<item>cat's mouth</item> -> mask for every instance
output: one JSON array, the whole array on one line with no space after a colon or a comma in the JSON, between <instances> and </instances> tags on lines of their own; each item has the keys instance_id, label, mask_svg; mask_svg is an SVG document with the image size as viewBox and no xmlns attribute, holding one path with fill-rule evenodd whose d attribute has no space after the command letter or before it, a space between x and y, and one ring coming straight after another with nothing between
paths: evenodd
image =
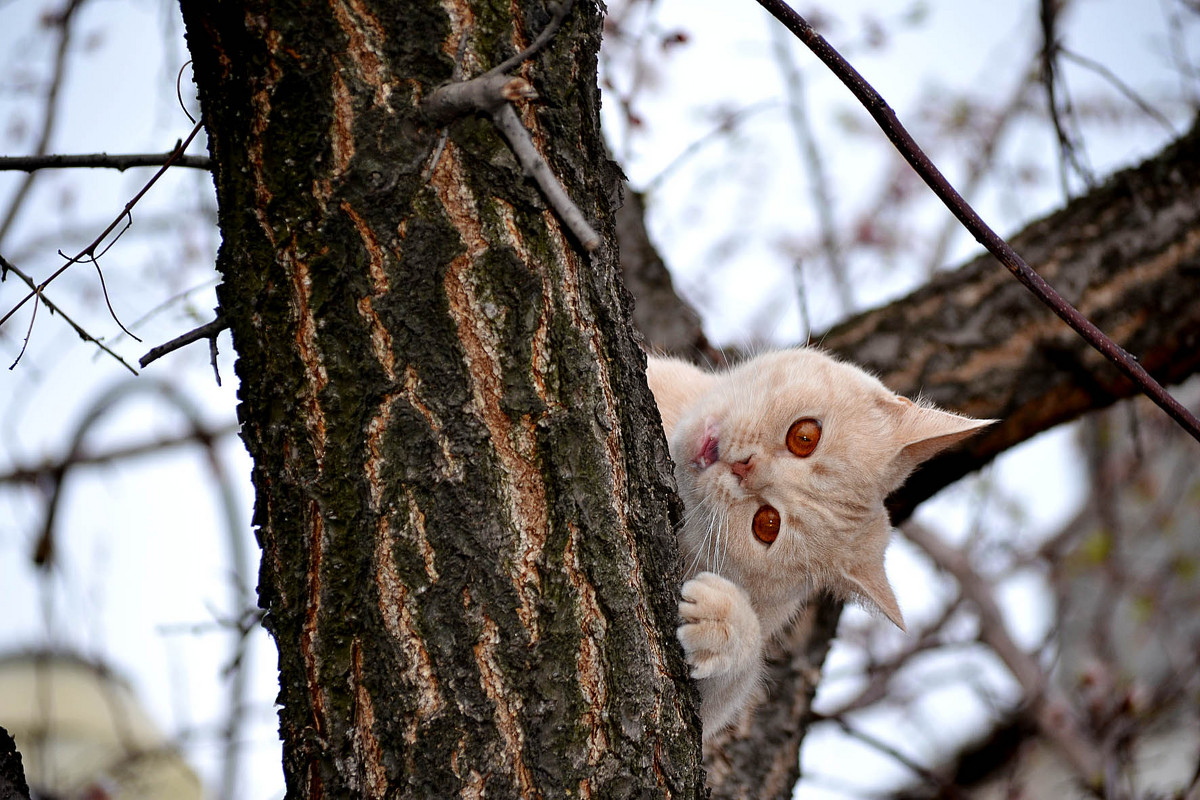
<instances>
[{"instance_id":1,"label":"cat's mouth","mask_svg":"<svg viewBox=\"0 0 1200 800\"><path fill-rule=\"evenodd\" d=\"M719 460L719 438L716 430L712 423L706 423L703 436L697 456L692 462L698 469L703 470Z\"/></svg>"}]
</instances>

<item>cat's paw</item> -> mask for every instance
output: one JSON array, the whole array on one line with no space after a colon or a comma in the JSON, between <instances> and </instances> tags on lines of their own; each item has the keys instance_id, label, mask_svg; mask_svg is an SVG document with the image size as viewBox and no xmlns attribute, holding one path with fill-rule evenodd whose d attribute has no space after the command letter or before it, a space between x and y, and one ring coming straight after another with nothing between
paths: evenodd
<instances>
[{"instance_id":1,"label":"cat's paw","mask_svg":"<svg viewBox=\"0 0 1200 800\"><path fill-rule=\"evenodd\" d=\"M734 583L714 573L704 571L684 584L679 609L682 623L677 630L677 636L684 649L693 678L700 679L753 669L758 664L762 645L760 622L745 591Z\"/></svg>"}]
</instances>

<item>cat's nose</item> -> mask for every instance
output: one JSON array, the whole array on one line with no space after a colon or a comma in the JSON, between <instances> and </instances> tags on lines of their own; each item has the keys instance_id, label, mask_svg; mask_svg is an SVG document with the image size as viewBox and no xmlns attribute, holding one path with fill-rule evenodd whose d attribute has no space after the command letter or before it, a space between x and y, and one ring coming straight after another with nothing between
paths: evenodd
<instances>
[{"instance_id":1,"label":"cat's nose","mask_svg":"<svg viewBox=\"0 0 1200 800\"><path fill-rule=\"evenodd\" d=\"M740 480L744 480L753 469L753 462L754 456L752 455L744 459L730 464L730 469Z\"/></svg>"}]
</instances>

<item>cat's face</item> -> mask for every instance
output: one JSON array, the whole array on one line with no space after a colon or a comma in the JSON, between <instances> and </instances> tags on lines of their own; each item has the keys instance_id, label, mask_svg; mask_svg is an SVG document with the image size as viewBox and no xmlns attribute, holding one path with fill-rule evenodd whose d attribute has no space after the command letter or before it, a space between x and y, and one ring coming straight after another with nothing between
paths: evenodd
<instances>
[{"instance_id":1,"label":"cat's face","mask_svg":"<svg viewBox=\"0 0 1200 800\"><path fill-rule=\"evenodd\" d=\"M716 378L711 389L682 415L669 440L679 489L687 510L680 543L689 575L705 569L717 572L744 586L757 606L797 602L810 590L825 589L842 596L865 597L903 629L902 617L884 572L883 560L891 529L882 501L920 462L989 423L911 404L856 367L836 361L818 351L800 349L763 354Z\"/></svg>"}]
</instances>

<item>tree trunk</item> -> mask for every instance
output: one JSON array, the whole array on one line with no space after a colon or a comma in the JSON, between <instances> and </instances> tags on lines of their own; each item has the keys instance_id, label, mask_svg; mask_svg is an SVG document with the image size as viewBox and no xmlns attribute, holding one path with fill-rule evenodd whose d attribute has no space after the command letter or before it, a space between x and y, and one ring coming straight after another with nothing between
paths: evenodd
<instances>
[{"instance_id":1,"label":"tree trunk","mask_svg":"<svg viewBox=\"0 0 1200 800\"><path fill-rule=\"evenodd\" d=\"M592 4L578 4L546 50L517 68L541 99L519 111L538 148L604 241L588 256L558 222L485 115L465 116L440 129L421 115L419 101L445 82L477 75L529 45L552 16L540 3L500 7L479 1L298 4L185 0L182 4L214 165L222 236L220 303L238 354L243 437L254 460L255 522L263 552L259 592L267 626L279 645L281 732L288 796L698 797L703 791L693 693L674 637L678 573L672 527L678 513L666 455L611 247L616 179L599 135L595 61L601 17Z\"/></svg>"}]
</instances>

